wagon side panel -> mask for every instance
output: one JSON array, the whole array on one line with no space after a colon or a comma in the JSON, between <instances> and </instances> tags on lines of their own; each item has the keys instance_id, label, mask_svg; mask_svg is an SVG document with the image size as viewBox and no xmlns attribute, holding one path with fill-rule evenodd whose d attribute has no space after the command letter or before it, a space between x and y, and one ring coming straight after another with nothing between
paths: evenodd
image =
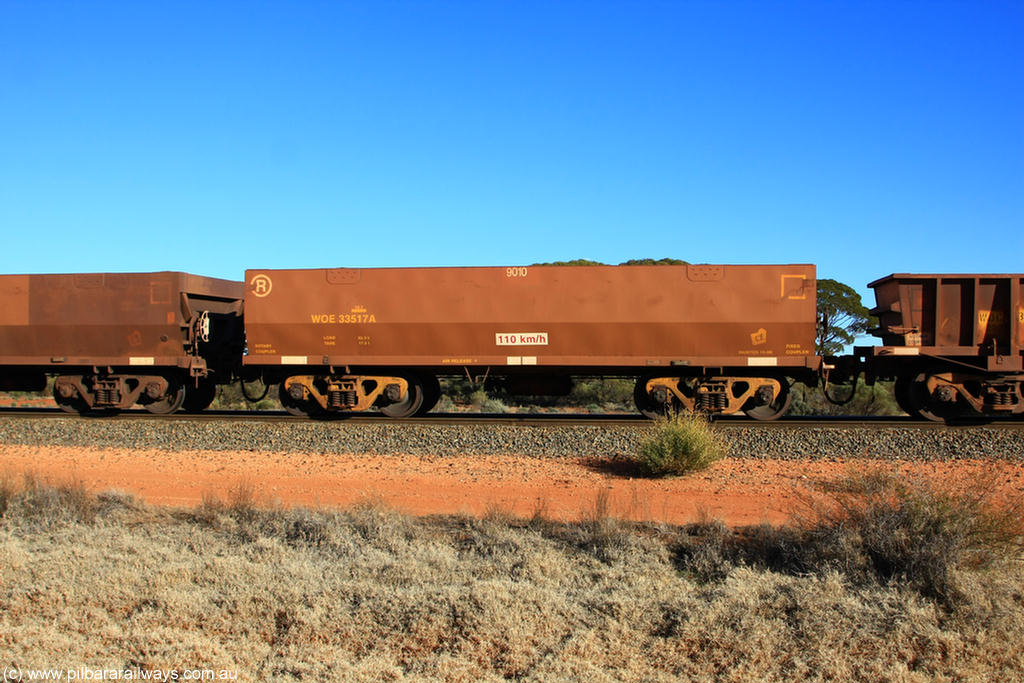
<instances>
[{"instance_id":1,"label":"wagon side panel","mask_svg":"<svg viewBox=\"0 0 1024 683\"><path fill-rule=\"evenodd\" d=\"M678 364L813 365L815 290L815 267L807 265L778 266L685 266L460 268L253 270L246 273L246 322L250 364L415 365L427 366L466 365L652 366Z\"/></svg>"}]
</instances>

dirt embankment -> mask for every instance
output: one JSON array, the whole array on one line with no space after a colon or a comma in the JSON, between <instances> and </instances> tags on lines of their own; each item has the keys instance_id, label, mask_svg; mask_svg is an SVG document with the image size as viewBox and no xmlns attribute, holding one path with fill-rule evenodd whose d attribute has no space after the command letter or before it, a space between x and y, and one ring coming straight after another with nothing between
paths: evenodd
<instances>
[{"instance_id":1,"label":"dirt embankment","mask_svg":"<svg viewBox=\"0 0 1024 683\"><path fill-rule=\"evenodd\" d=\"M41 446L0 446L0 475L15 476L27 471L52 482L75 480L94 491L125 490L150 503L192 507L211 494L228 501L239 489L253 494L257 503L297 506L343 506L374 499L411 514L467 513L477 515L496 511L526 517L541 513L550 518L571 520L606 514L627 519L684 523L706 516L737 525L784 521L814 487L859 468L884 467L910 477L921 476L948 482L990 477L1007 492L1024 496L1024 467L1014 463L983 461L884 462L861 459L805 460L725 459L708 471L681 478L645 479L610 463L591 460L545 459L512 455L459 457L446 456L319 454L262 452L133 450Z\"/></svg>"}]
</instances>

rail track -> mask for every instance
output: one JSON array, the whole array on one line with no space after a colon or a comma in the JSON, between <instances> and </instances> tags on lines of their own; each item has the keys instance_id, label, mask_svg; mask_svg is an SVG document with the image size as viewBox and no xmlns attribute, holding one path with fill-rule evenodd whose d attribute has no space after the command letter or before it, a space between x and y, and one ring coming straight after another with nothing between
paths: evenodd
<instances>
[{"instance_id":1,"label":"rail track","mask_svg":"<svg viewBox=\"0 0 1024 683\"><path fill-rule=\"evenodd\" d=\"M165 422L187 421L216 422L245 421L263 423L301 424L406 425L438 426L505 425L532 427L555 426L560 427L583 426L641 426L651 421L641 415L621 414L521 413L435 413L413 418L394 418L372 413L333 416L317 419L294 416L284 411L207 410L201 413L177 413L166 415L153 414L141 409L82 416L73 415L56 408L30 407L0 407L0 419L6 416L43 419L79 419L83 421L128 421L147 420ZM991 418L965 420L948 424L895 416L794 416L766 422L739 416L720 416L713 419L715 424L726 429L870 428L877 427L931 430L985 426L1002 429L1024 430L1024 420L1019 418L995 419Z\"/></svg>"}]
</instances>

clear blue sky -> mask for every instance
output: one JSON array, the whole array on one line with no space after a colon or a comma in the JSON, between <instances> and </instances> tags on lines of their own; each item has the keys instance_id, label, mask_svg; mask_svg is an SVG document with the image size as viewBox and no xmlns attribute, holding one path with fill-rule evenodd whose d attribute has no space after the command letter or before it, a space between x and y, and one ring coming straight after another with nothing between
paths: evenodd
<instances>
[{"instance_id":1,"label":"clear blue sky","mask_svg":"<svg viewBox=\"0 0 1024 683\"><path fill-rule=\"evenodd\" d=\"M551 2L64 2L0 0L0 272L183 270L240 280L246 267L510 265L581 257L615 263L640 256L712 263L809 262L867 295L866 282L894 271L1024 272L1024 2Z\"/></svg>"}]
</instances>

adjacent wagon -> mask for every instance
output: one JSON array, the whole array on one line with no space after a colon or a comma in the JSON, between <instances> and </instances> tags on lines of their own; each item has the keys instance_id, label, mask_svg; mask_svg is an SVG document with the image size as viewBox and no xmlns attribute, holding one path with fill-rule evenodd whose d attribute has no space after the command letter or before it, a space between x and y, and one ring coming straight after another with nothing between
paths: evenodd
<instances>
[{"instance_id":1,"label":"adjacent wagon","mask_svg":"<svg viewBox=\"0 0 1024 683\"><path fill-rule=\"evenodd\" d=\"M230 381L239 366L244 344L242 316L243 283L203 277L180 272L127 273L0 275L0 388L10 390L43 390L49 375L55 375L54 396L61 409L78 412L129 408L137 403L154 413L169 413L183 406L197 411L208 406L215 396L217 383Z\"/></svg>"},{"instance_id":2,"label":"adjacent wagon","mask_svg":"<svg viewBox=\"0 0 1024 683\"><path fill-rule=\"evenodd\" d=\"M896 400L907 413L935 420L946 420L974 414L997 415L1024 415L1024 274L917 274L899 273L869 283L875 291L877 306L872 312L879 319L879 328L875 332L883 344L873 347L857 347L856 352L870 378L894 379Z\"/></svg>"}]
</instances>

